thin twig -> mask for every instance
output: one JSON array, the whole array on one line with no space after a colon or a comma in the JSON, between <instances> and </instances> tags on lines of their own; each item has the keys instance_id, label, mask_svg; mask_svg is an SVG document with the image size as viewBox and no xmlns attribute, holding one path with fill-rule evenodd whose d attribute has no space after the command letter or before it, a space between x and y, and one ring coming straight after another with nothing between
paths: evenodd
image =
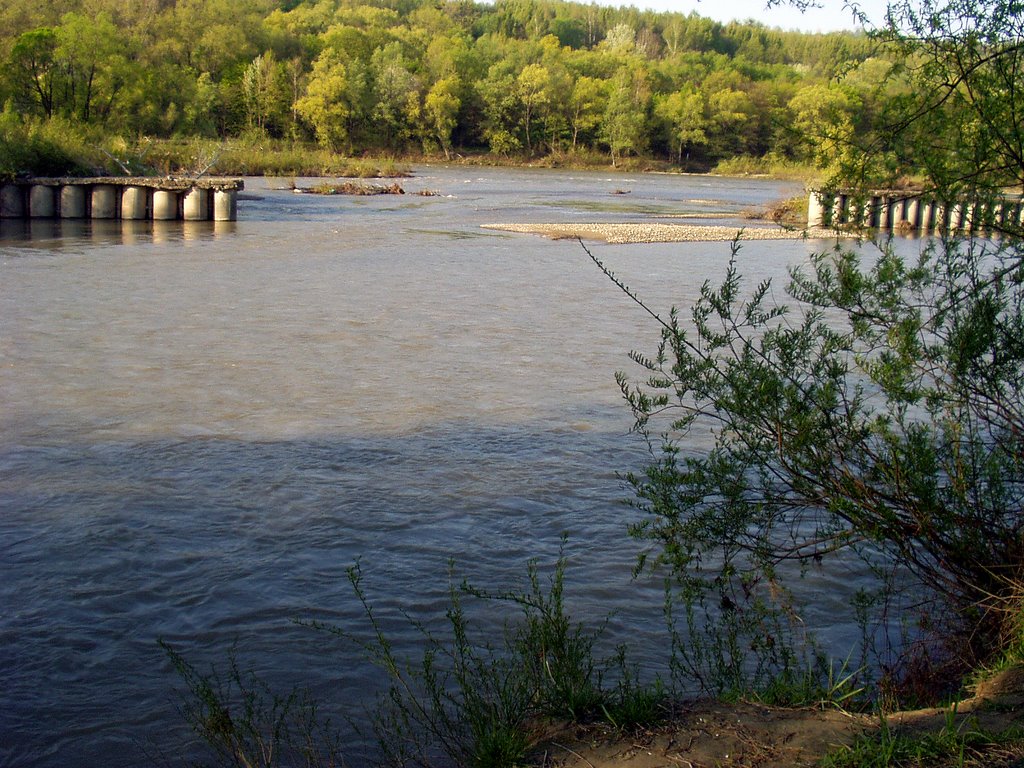
<instances>
[{"instance_id":1,"label":"thin twig","mask_svg":"<svg viewBox=\"0 0 1024 768\"><path fill-rule=\"evenodd\" d=\"M589 250L580 237L576 237L578 242L588 256L608 278L630 298L657 321L661 326L667 330L671 330L670 325L666 322L646 304L624 283L600 260Z\"/></svg>"},{"instance_id":2,"label":"thin twig","mask_svg":"<svg viewBox=\"0 0 1024 768\"><path fill-rule=\"evenodd\" d=\"M564 745L553 742L553 745L562 749L591 766L591 768L596 768L593 763L583 756L577 752Z\"/></svg>"}]
</instances>

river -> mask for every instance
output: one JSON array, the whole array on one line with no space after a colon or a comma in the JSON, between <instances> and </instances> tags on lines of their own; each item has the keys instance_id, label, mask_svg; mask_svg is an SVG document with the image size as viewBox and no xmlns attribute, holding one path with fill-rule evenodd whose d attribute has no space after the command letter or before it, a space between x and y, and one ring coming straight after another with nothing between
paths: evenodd
<instances>
[{"instance_id":1,"label":"river","mask_svg":"<svg viewBox=\"0 0 1024 768\"><path fill-rule=\"evenodd\" d=\"M234 644L240 663L279 686L307 685L331 712L355 714L368 706L380 679L354 649L293 622L293 618L327 620L358 634L366 628L345 572L358 558L370 596L385 617L404 612L429 622L443 613L449 560L476 583L494 589L521 584L530 557L550 565L566 532L568 604L576 617L597 623L611 612L607 640L634 644L638 663L652 671L664 663L660 588L629 577L638 547L625 533L632 517L618 473L638 467L644 455L614 380L615 370L632 371L629 350L654 351L659 328L598 271L577 243L481 229L492 222L639 221L653 215L700 214L713 224L748 207L801 192L794 184L684 176L422 167L401 185L433 196L330 197L294 194L282 183L248 179L237 223L0 222L0 765L131 767L188 754L186 727L178 713L180 683L156 641L163 637L201 669L224 662ZM594 245L591 250L656 309L689 305L704 280L721 276L730 252L724 243ZM779 241L747 244L738 261L752 277L781 276L822 242ZM395 621L398 648L415 643L415 633Z\"/></svg>"}]
</instances>

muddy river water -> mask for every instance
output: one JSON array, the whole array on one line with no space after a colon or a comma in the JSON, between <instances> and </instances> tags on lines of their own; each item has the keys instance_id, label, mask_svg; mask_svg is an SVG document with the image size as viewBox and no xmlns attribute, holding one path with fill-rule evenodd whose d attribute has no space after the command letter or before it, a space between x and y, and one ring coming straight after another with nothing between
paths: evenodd
<instances>
[{"instance_id":1,"label":"muddy river water","mask_svg":"<svg viewBox=\"0 0 1024 768\"><path fill-rule=\"evenodd\" d=\"M248 180L236 223L1 222L0 227L0 765L137 767L158 755L186 755L187 730L177 711L179 682L156 640L163 637L200 668L223 662L234 644L240 663L279 686L307 685L331 711L355 715L369 704L380 678L355 650L292 621L322 618L358 634L365 628L345 572L359 558L370 596L386 618L405 612L429 622L443 614L449 558L476 583L493 588L521 584L529 558L550 564L567 533L569 607L577 617L597 621L612 613L606 641L635 645L638 664L652 672L665 662L660 587L629 577L638 546L625 532L632 513L617 474L639 466L644 454L614 380L615 370L630 371L629 350L654 351L659 329L597 270L576 242L481 229L492 222L631 221L690 213L715 224L747 208L801 191L794 184L684 176L419 167L402 196L330 197L294 194L285 181ZM724 243L592 245L593 251L656 309L689 305L704 280L721 276L730 251ZM753 242L740 251L740 265L751 276L777 275L827 242ZM843 604L851 586L824 582L816 587ZM397 647L416 643L415 634L394 620Z\"/></svg>"}]
</instances>

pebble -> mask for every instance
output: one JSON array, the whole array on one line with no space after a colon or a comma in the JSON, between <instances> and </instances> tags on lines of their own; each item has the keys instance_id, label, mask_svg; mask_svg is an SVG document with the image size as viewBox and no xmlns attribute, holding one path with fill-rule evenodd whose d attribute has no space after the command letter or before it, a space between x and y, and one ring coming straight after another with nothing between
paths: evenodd
<instances>
[{"instance_id":1,"label":"pebble","mask_svg":"<svg viewBox=\"0 0 1024 768\"><path fill-rule=\"evenodd\" d=\"M733 241L742 231L742 240L773 240L810 238L815 239L828 239L836 237L836 231L821 229L798 230L772 226L757 225L746 227L714 226L641 223L496 223L482 225L483 228L510 232L538 234L554 239L579 238L602 240L612 244L626 244L641 243Z\"/></svg>"}]
</instances>

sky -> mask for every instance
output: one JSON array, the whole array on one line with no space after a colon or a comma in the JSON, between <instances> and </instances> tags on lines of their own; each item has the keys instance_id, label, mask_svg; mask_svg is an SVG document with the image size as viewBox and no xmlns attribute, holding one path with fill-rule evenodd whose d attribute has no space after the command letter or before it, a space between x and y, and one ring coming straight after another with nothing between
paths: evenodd
<instances>
[{"instance_id":1,"label":"sky","mask_svg":"<svg viewBox=\"0 0 1024 768\"><path fill-rule=\"evenodd\" d=\"M617 7L623 5L629 5L661 12L670 11L687 14L691 12L723 22L734 20L743 21L752 18L768 26L813 32L857 29L852 13L844 7L844 0L819 0L821 7L802 12L784 3L767 11L764 0L596 0L597 4ZM886 0L860 0L858 4L874 24L881 24L887 5Z\"/></svg>"}]
</instances>

